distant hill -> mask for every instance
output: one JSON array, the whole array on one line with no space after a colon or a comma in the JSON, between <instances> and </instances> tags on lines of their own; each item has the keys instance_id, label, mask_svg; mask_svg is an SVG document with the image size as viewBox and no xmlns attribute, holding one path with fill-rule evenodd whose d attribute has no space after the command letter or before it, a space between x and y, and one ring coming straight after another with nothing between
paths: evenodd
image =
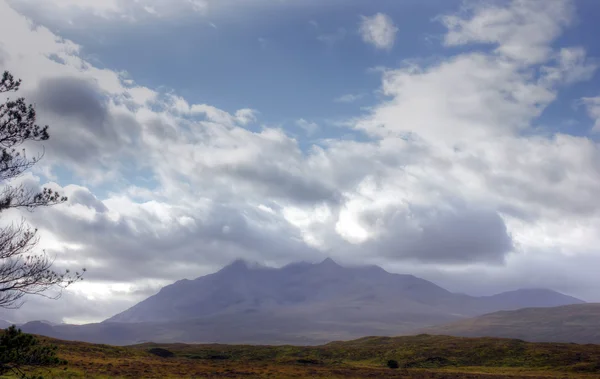
<instances>
[{"instance_id":1,"label":"distant hill","mask_svg":"<svg viewBox=\"0 0 600 379\"><path fill-rule=\"evenodd\" d=\"M14 323L4 320L0 320L0 329L5 329L9 327L14 324Z\"/></svg>"},{"instance_id":2,"label":"distant hill","mask_svg":"<svg viewBox=\"0 0 600 379\"><path fill-rule=\"evenodd\" d=\"M528 308L511 311L501 311L444 325L427 328L420 331L427 333L471 337L481 337L485 336L494 337L516 338L536 342L567 342L600 344L600 304L590 304L571 305L549 308Z\"/></svg>"},{"instance_id":3,"label":"distant hill","mask_svg":"<svg viewBox=\"0 0 600 379\"><path fill-rule=\"evenodd\" d=\"M25 331L62 338L114 344L130 344L144 341L197 343L202 342L279 344L318 344L336 340L347 340L368 335L383 336L407 334L419 328L446 323L503 309L515 309L525 306L549 306L584 303L580 300L549 290L522 290L485 297L477 297L453 293L429 281L410 275L392 274L377 266L342 267L329 258L318 264L294 263L278 269L266 267L238 260L215 273L192 280L181 280L163 288L156 294L102 323L79 326L67 325L54 326L38 323L22 325Z\"/></svg>"}]
</instances>

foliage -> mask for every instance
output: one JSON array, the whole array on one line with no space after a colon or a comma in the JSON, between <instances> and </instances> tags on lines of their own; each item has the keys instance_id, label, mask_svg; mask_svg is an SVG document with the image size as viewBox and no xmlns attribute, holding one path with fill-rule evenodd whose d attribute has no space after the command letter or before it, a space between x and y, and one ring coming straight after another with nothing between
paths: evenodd
<instances>
[{"instance_id":1,"label":"foliage","mask_svg":"<svg viewBox=\"0 0 600 379\"><path fill-rule=\"evenodd\" d=\"M174 353L166 349L156 347L148 350L148 352L154 355L164 358L169 358L174 356Z\"/></svg>"},{"instance_id":2,"label":"foliage","mask_svg":"<svg viewBox=\"0 0 600 379\"><path fill-rule=\"evenodd\" d=\"M54 366L65 362L56 357L56 346L40 344L37 338L31 335L22 333L22 331L14 326L11 326L3 332L0 338L0 376L10 372L20 378L40 379L42 376L29 376L23 371L25 367Z\"/></svg>"},{"instance_id":3,"label":"foliage","mask_svg":"<svg viewBox=\"0 0 600 379\"><path fill-rule=\"evenodd\" d=\"M160 344L150 343L127 347L121 347L52 340L59 347L57 355L70 361L68 368L55 368L44 378L85 378L96 379L119 378L317 378L325 379L340 378L388 378L449 379L467 378L476 379L517 378L591 378L600 376L600 345L586 345L542 343L530 343L518 340L486 338L463 338L423 335L391 338L387 337L370 337L348 342L336 342L321 346L280 346ZM148 352L154 348L164 349L174 353L173 357L165 359ZM390 370L386 364L390 360L396 361L400 369Z\"/></svg>"},{"instance_id":4,"label":"foliage","mask_svg":"<svg viewBox=\"0 0 600 379\"><path fill-rule=\"evenodd\" d=\"M31 211L38 207L49 206L65 202L67 198L48 188L40 190L24 185L12 185L11 182L33 166L42 158L43 154L29 159L24 150L17 150L24 143L43 141L49 139L48 126L40 126L36 124L36 112L31 104L27 105L24 98L9 99L0 106L0 183L6 185L0 193L0 213L9 209L21 208ZM52 270L53 261L45 253L37 254L33 252L38 242L37 231L23 222L0 227L0 308L17 308L22 305L21 298L28 294L42 294L52 288L63 288L82 278L82 273L72 274L68 271L61 273ZM17 80L8 72L4 72L0 80L0 93L9 93L18 91L22 80Z\"/></svg>"},{"instance_id":5,"label":"foliage","mask_svg":"<svg viewBox=\"0 0 600 379\"><path fill-rule=\"evenodd\" d=\"M388 360L387 363L387 367L391 369L398 369L399 367L399 365L397 361L395 360Z\"/></svg>"}]
</instances>

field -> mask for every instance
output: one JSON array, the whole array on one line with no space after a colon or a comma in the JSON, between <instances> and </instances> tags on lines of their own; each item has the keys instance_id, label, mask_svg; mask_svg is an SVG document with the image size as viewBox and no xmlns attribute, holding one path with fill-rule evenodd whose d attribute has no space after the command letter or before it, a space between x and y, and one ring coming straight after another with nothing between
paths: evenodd
<instances>
[{"instance_id":1,"label":"field","mask_svg":"<svg viewBox=\"0 0 600 379\"><path fill-rule=\"evenodd\" d=\"M489 338L461 338L440 336L421 335L406 337L370 337L348 342L336 342L316 347L159 344L146 344L127 347L117 347L55 340L40 338L58 346L59 356L69 361L66 365L37 372L47 378L285 378L497 378L516 377L539 378L545 377L562 378L600 378L600 345L587 345L544 343L530 343L518 340ZM399 368L391 369L386 366L389 360L397 360Z\"/></svg>"}]
</instances>

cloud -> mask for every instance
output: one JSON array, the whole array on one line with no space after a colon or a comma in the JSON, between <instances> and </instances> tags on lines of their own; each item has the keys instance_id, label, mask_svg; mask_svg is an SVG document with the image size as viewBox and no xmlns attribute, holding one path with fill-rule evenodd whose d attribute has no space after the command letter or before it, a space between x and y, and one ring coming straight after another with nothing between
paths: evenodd
<instances>
[{"instance_id":1,"label":"cloud","mask_svg":"<svg viewBox=\"0 0 600 379\"><path fill-rule=\"evenodd\" d=\"M346 36L347 32L345 28L338 28L335 32L326 34L322 34L318 36L317 37L318 40L329 45L332 45L338 42L343 40Z\"/></svg>"},{"instance_id":2,"label":"cloud","mask_svg":"<svg viewBox=\"0 0 600 379\"><path fill-rule=\"evenodd\" d=\"M587 97L582 99L584 105L586 106L588 114L595 121L591 131L600 132L600 96L598 97Z\"/></svg>"},{"instance_id":3,"label":"cloud","mask_svg":"<svg viewBox=\"0 0 600 379\"><path fill-rule=\"evenodd\" d=\"M365 97L365 94L346 94L341 96L334 99L334 102L341 103L352 103L357 101Z\"/></svg>"},{"instance_id":4,"label":"cloud","mask_svg":"<svg viewBox=\"0 0 600 379\"><path fill-rule=\"evenodd\" d=\"M365 16L361 16L361 20L359 28L360 33L364 42L372 45L378 49L389 50L393 47L398 29L394 24L392 19L387 15L382 13L378 13L369 17Z\"/></svg>"},{"instance_id":5,"label":"cloud","mask_svg":"<svg viewBox=\"0 0 600 379\"><path fill-rule=\"evenodd\" d=\"M552 52L551 43L573 19L573 2L566 0L533 0L529 1L513 0L508 7L500 4L494 6L487 3L475 3L465 7L461 13L442 17L441 20L448 29L444 42L449 46L463 45L471 43L487 43L496 45L496 52L510 58L529 64L544 62Z\"/></svg>"},{"instance_id":6,"label":"cloud","mask_svg":"<svg viewBox=\"0 0 600 379\"><path fill-rule=\"evenodd\" d=\"M138 0L134 2L122 0L9 0L10 4L19 10L31 13L44 12L48 16L56 18L71 18L77 15L90 15L110 19L116 19L133 22L150 17L171 17L192 12L196 12L201 15L206 13L209 8L215 2L208 0L175 0L171 1L161 0Z\"/></svg>"},{"instance_id":7,"label":"cloud","mask_svg":"<svg viewBox=\"0 0 600 379\"><path fill-rule=\"evenodd\" d=\"M306 132L307 136L311 136L315 134L319 129L319 125L313 122L310 122L304 119L300 119L296 121L296 125L303 129Z\"/></svg>"},{"instance_id":8,"label":"cloud","mask_svg":"<svg viewBox=\"0 0 600 379\"><path fill-rule=\"evenodd\" d=\"M569 48L563 48L556 54L557 65L542 67L544 75L544 80L552 82L559 82L563 84L571 84L591 79L595 73L598 66L596 61L588 59L585 49L578 47L573 47Z\"/></svg>"},{"instance_id":9,"label":"cloud","mask_svg":"<svg viewBox=\"0 0 600 379\"><path fill-rule=\"evenodd\" d=\"M7 58L7 53L3 50L1 44L0 46L0 66L5 66L5 62Z\"/></svg>"},{"instance_id":10,"label":"cloud","mask_svg":"<svg viewBox=\"0 0 600 379\"><path fill-rule=\"evenodd\" d=\"M439 265L443 263L456 264L471 264L485 262L494 264L503 263L507 254L514 250L513 241L502 218L494 210L478 209L470 209L460 206L449 209L423 208L410 206L393 209L386 209L384 214L362 214L362 221L371 224L379 222L386 225L384 233L368 242L365 247L375 249L385 256L395 260L409 258L421 262Z\"/></svg>"},{"instance_id":11,"label":"cloud","mask_svg":"<svg viewBox=\"0 0 600 379\"><path fill-rule=\"evenodd\" d=\"M181 109L183 113L189 113L194 115L203 114L209 122L213 122L231 127L233 127L237 125L244 126L257 120L257 111L255 110L246 108L238 110L232 115L218 108L205 104L195 104L190 107L185 100L177 97L175 105L180 110ZM182 105L178 105L180 101Z\"/></svg>"},{"instance_id":12,"label":"cloud","mask_svg":"<svg viewBox=\"0 0 600 379\"><path fill-rule=\"evenodd\" d=\"M78 78L70 77L47 78L40 81L35 101L37 105L50 112L68 117L75 117L80 124L90 123L96 126L102 126L105 122L108 116L107 102L100 92L95 83Z\"/></svg>"},{"instance_id":13,"label":"cloud","mask_svg":"<svg viewBox=\"0 0 600 379\"><path fill-rule=\"evenodd\" d=\"M48 253L57 255L56 268L70 267L69 256L76 256L79 263L89 270L86 280L94 282L138 282L142 280L162 281L177 278L194 278L207 269L202 267L209 261L209 267L217 267L240 257L286 263L286 254L303 255L318 257L318 253L307 247L299 237L299 232L283 220L252 206L233 207L210 202L191 211L178 206L152 201L137 204L122 196L100 201L80 187L69 186L61 190L70 198L68 204L50 209L43 209L28 216L30 222L50 233L59 240L68 241L71 247L47 248Z\"/></svg>"},{"instance_id":14,"label":"cloud","mask_svg":"<svg viewBox=\"0 0 600 379\"><path fill-rule=\"evenodd\" d=\"M89 285L86 281L73 285L68 291L64 291L58 300L32 296L26 298L25 304L20 310L12 310L0 309L0 319L16 323L23 323L34 320L42 320L54 323L88 323L97 322L105 318L107 314L116 314L126 309L131 303L132 298L140 301L157 293L160 287L171 283L144 281L134 284L122 284L118 285L107 283L102 286ZM44 309L43 316L40 316L40 309Z\"/></svg>"}]
</instances>

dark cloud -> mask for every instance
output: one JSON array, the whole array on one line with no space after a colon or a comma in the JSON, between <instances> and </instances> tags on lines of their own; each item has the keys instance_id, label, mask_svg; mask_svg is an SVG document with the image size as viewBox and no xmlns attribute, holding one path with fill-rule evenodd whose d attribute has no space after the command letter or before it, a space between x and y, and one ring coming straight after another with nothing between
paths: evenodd
<instances>
[{"instance_id":1,"label":"dark cloud","mask_svg":"<svg viewBox=\"0 0 600 379\"><path fill-rule=\"evenodd\" d=\"M76 190L72 191L69 195L69 202L72 204L80 204L93 209L99 213L103 213L108 210L106 206L99 200L86 188L82 187L78 187Z\"/></svg>"},{"instance_id":2,"label":"dark cloud","mask_svg":"<svg viewBox=\"0 0 600 379\"><path fill-rule=\"evenodd\" d=\"M411 206L407 212L404 208L400 210L389 209L381 216L367 214L363 218L366 223L373 224L377 223L384 225L386 232L374 241L368 242L362 248L366 251L374 251L388 258L396 260L415 260L423 263L444 264L458 264L482 262L495 263L502 263L506 255L514 249L512 239L503 220L495 211L461 206L455 206L451 209L446 209L439 207L432 208Z\"/></svg>"},{"instance_id":3,"label":"dark cloud","mask_svg":"<svg viewBox=\"0 0 600 379\"><path fill-rule=\"evenodd\" d=\"M92 81L71 77L56 77L43 79L39 83L36 99L37 99L37 105L58 115L77 118L79 122L91 125L90 131L99 136L107 134L103 127L108 117L107 100L101 93L100 89Z\"/></svg>"},{"instance_id":4,"label":"dark cloud","mask_svg":"<svg viewBox=\"0 0 600 379\"><path fill-rule=\"evenodd\" d=\"M341 199L341 195L337 189L329 187L324 183L323 178L317 178L311 173L296 174L277 165L277 161L265 162L265 165L241 165L229 168L225 171L236 179L248 182L255 186L254 190L261 190L265 195L288 199L304 203L327 202L338 203Z\"/></svg>"},{"instance_id":5,"label":"dark cloud","mask_svg":"<svg viewBox=\"0 0 600 379\"><path fill-rule=\"evenodd\" d=\"M40 124L48 124L50 128L50 140L43 143L47 150L46 158L74 167L79 173L88 173L94 170L110 169L115 170L126 160L134 161L141 127L130 113L117 111L111 108L109 97L92 81L74 77L43 78L35 91L27 95L27 99L34 103L38 112L38 120Z\"/></svg>"},{"instance_id":6,"label":"dark cloud","mask_svg":"<svg viewBox=\"0 0 600 379\"><path fill-rule=\"evenodd\" d=\"M102 281L132 281L143 278L170 280L196 277L206 272L207 267L217 268L237 258L242 258L264 262L288 263L291 257L298 259L318 259L322 254L304 243L298 230L282 218L246 207L241 208L214 204L206 214L196 216L193 211L175 212L166 220L156 212L141 210L134 216L120 216L115 218L103 209L101 203L84 191L78 189L70 202L85 205L90 209L90 215L78 217L66 211L68 205L36 211L28 217L32 224L50 231L63 241L82 246L75 250L47 250L57 256L56 267L76 269L71 263L61 262L61 257L76 257L79 264L89 270L86 276L89 280ZM100 210L92 213L91 209Z\"/></svg>"}]
</instances>

